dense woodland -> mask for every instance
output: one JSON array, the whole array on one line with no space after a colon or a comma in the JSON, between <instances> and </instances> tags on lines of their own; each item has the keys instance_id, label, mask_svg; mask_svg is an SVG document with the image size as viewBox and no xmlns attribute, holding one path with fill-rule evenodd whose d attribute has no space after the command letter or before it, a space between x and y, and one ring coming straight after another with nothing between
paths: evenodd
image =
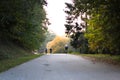
<instances>
[{"instance_id":1,"label":"dense woodland","mask_svg":"<svg viewBox=\"0 0 120 80\"><path fill-rule=\"evenodd\" d=\"M88 53L94 53L119 54L120 50L120 0L73 0L73 3L66 3L66 6L65 13L68 14L67 19L66 17L66 22L65 26L66 28L66 32L71 39L71 45L72 43L73 47L78 48L82 50L86 50L83 52ZM79 18L81 18L83 22L82 23L78 22L74 22ZM83 29L86 29L86 31L83 31ZM79 43L81 45L75 45Z\"/></svg>"},{"instance_id":2,"label":"dense woodland","mask_svg":"<svg viewBox=\"0 0 120 80\"><path fill-rule=\"evenodd\" d=\"M73 0L73 3L64 3L66 4L65 13L67 14L65 28L66 26L66 32L67 36L71 38L70 44L75 48L80 50L81 53L94 53L119 54L120 50L120 4L120 0ZM11 41L16 44L31 51L35 50L40 48L41 44L45 41L45 36L47 29L46 24L48 23L48 19L46 17L46 13L43 7L47 5L47 2L44 0L1 0L0 3L0 44L3 42ZM79 19L83 20L82 21L81 23L78 19Z\"/></svg>"},{"instance_id":3,"label":"dense woodland","mask_svg":"<svg viewBox=\"0 0 120 80\"><path fill-rule=\"evenodd\" d=\"M46 13L43 7L43 5L46 6L47 4L48 3L44 0L1 0L0 3L0 39L1 43L3 41L11 41L18 45L28 49L32 51L33 50L34 50L38 49L43 41L44 41L45 37L45 33L47 28L46 25L47 20L46 15Z\"/></svg>"}]
</instances>

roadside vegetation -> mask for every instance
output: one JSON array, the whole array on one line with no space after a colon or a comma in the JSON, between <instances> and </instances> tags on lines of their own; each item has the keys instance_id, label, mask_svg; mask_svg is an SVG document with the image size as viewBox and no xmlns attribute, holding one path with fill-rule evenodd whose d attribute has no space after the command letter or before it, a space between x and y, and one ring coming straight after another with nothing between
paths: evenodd
<instances>
[{"instance_id":1,"label":"roadside vegetation","mask_svg":"<svg viewBox=\"0 0 120 80\"><path fill-rule=\"evenodd\" d=\"M25 56L17 58L7 59L4 60L0 60L0 72L6 71L7 70L11 68L26 62L33 59L41 56L43 54L39 55L41 54L37 55L33 54L34 55Z\"/></svg>"},{"instance_id":2,"label":"roadside vegetation","mask_svg":"<svg viewBox=\"0 0 120 80\"><path fill-rule=\"evenodd\" d=\"M44 6L48 5L46 4L48 3L44 0L1 0L0 3L0 72L8 69L22 63L37 57L40 55L35 55L32 53L39 50L46 37L45 33L47 32L47 26L49 22L46 16L46 11L44 10Z\"/></svg>"},{"instance_id":3,"label":"roadside vegetation","mask_svg":"<svg viewBox=\"0 0 120 80\"><path fill-rule=\"evenodd\" d=\"M5 41L6 42L3 41L1 42L0 43L0 72L4 71L16 66L25 62L33 59L38 57L42 55L43 54L36 55L25 49L24 49L21 47L17 45L12 42L8 41L7 42Z\"/></svg>"},{"instance_id":4,"label":"roadside vegetation","mask_svg":"<svg viewBox=\"0 0 120 80\"><path fill-rule=\"evenodd\" d=\"M120 0L84 0L73 0L73 3L65 3L66 5L65 12L68 16L66 18L66 22L65 26L66 28L66 32L67 36L71 38L71 40L70 42L73 47L77 49L79 49L80 53L99 53L117 55L119 54L120 55L120 19ZM80 17L81 21L77 21Z\"/></svg>"},{"instance_id":5,"label":"roadside vegetation","mask_svg":"<svg viewBox=\"0 0 120 80\"><path fill-rule=\"evenodd\" d=\"M116 55L104 54L81 54L77 52L74 52L70 54L78 55L82 56L82 57L90 60L94 62L99 62L106 63L114 65L116 65L120 66L120 55Z\"/></svg>"},{"instance_id":6,"label":"roadside vegetation","mask_svg":"<svg viewBox=\"0 0 120 80\"><path fill-rule=\"evenodd\" d=\"M68 16L66 18L66 22L65 26L66 28L66 32L67 36L71 39L70 43L75 49L79 49L80 50L76 53L72 52L75 54L78 54L93 60L96 61L100 61L115 64L120 64L120 36L119 32L120 34L119 28L120 30L120 11L119 13L120 8L118 7L120 7L119 2L120 4L120 0L101 0L103 1L97 0L73 0L73 2L71 3L65 3L66 5L65 12ZM81 21L75 21L79 19L80 17ZM86 53L88 54L83 54Z\"/></svg>"},{"instance_id":7,"label":"roadside vegetation","mask_svg":"<svg viewBox=\"0 0 120 80\"><path fill-rule=\"evenodd\" d=\"M65 45L69 43L69 39L65 37L56 36L52 41L48 42L47 46L47 50L48 49L52 48L54 54L55 53L64 53L66 51L64 49Z\"/></svg>"}]
</instances>

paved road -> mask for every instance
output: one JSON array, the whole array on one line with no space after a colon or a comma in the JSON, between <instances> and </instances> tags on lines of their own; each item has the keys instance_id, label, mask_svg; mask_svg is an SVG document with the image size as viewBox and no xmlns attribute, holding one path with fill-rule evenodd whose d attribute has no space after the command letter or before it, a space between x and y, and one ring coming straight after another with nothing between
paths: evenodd
<instances>
[{"instance_id":1,"label":"paved road","mask_svg":"<svg viewBox=\"0 0 120 80\"><path fill-rule=\"evenodd\" d=\"M92 62L83 58L79 56L72 55L66 54L53 54L51 55L45 55L41 57L28 62L18 66L0 74L0 80L120 80L120 68L109 65L98 63L93 64Z\"/></svg>"}]
</instances>

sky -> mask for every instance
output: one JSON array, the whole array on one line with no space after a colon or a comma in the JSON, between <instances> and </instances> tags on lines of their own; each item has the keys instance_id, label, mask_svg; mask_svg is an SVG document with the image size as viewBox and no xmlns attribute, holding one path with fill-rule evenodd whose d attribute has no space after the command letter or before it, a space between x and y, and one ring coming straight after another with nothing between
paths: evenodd
<instances>
[{"instance_id":1,"label":"sky","mask_svg":"<svg viewBox=\"0 0 120 80\"><path fill-rule=\"evenodd\" d=\"M66 15L64 11L65 7L65 2L71 2L71 0L47 0L48 5L46 6L48 7L45 7L47 13L47 17L49 20L51 24L51 25L48 26L48 28L51 32L52 31L57 35L61 36L65 34L65 25L64 27L65 21L65 17Z\"/></svg>"}]
</instances>

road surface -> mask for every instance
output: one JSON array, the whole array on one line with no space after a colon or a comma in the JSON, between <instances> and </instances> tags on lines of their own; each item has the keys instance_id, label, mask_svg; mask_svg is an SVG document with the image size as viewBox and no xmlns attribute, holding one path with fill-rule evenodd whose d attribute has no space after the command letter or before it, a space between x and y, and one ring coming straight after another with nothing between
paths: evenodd
<instances>
[{"instance_id":1,"label":"road surface","mask_svg":"<svg viewBox=\"0 0 120 80\"><path fill-rule=\"evenodd\" d=\"M120 68L111 65L99 63L94 63L79 56L72 55L68 54L48 54L50 55L45 55L41 57L25 63L21 65L15 67L7 71L0 73L0 80L120 80Z\"/></svg>"}]
</instances>

